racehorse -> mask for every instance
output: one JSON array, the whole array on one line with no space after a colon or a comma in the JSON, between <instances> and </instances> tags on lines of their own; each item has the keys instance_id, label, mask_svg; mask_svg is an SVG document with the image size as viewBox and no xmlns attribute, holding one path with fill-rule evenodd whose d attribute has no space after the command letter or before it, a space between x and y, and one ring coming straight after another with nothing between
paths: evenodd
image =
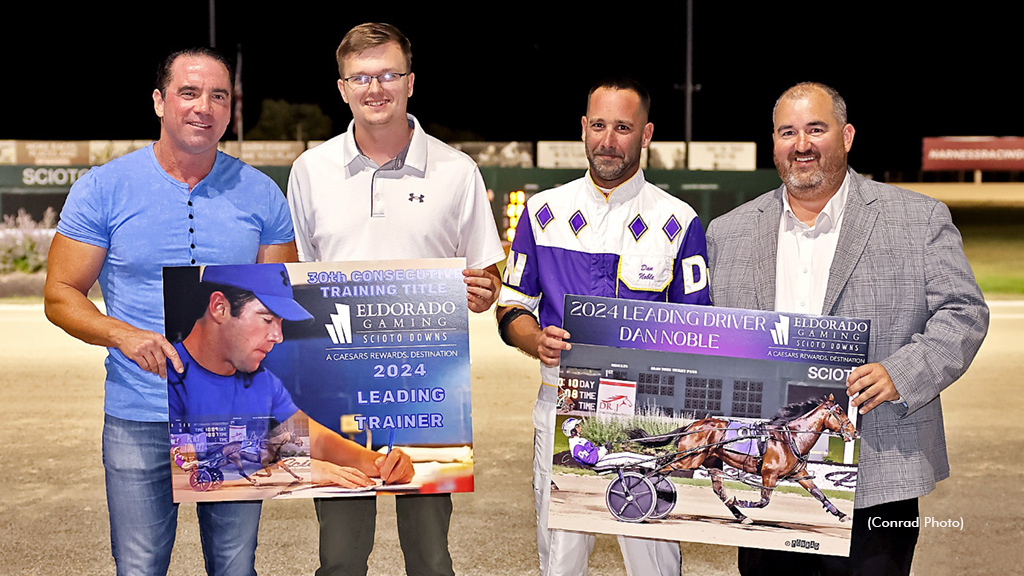
<instances>
[{"instance_id":1,"label":"racehorse","mask_svg":"<svg viewBox=\"0 0 1024 576\"><path fill-rule=\"evenodd\" d=\"M674 469L691 470L703 466L711 475L714 492L741 523L750 524L751 520L740 512L739 508L765 508L769 503L772 492L780 480L796 481L818 500L826 510L837 517L842 522L849 521L849 517L837 509L813 482L807 468L807 455L824 430L836 432L847 442L859 438L859 433L843 409L831 394L826 398L812 399L802 403L794 403L782 408L779 413L760 430L755 428L754 433L765 439L763 455L757 456L734 453L725 448L733 441L725 439L729 421L717 418L705 418L665 435L634 441L650 446L662 446L674 440L678 455L660 470L667 475ZM726 494L723 484L723 462L744 472L761 475L762 481L760 502L739 500Z\"/></svg>"},{"instance_id":2,"label":"racehorse","mask_svg":"<svg viewBox=\"0 0 1024 576\"><path fill-rule=\"evenodd\" d=\"M284 461L280 459L280 452L283 446L290 443L298 446L302 446L302 440L293 429L280 425L270 431L265 438L253 438L242 441L229 442L221 447L220 451L225 459L235 465L239 473L254 486L259 486L259 483L245 472L243 462L252 462L260 464L262 469L253 475L271 477L270 467L276 463L284 470L293 476L296 480L301 481L300 477L292 471Z\"/></svg>"}]
</instances>

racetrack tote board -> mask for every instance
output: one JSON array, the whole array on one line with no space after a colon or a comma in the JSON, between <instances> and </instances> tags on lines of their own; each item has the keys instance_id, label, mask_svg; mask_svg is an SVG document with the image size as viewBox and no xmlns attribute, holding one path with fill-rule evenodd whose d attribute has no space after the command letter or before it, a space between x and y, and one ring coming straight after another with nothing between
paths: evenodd
<instances>
[{"instance_id":1,"label":"racetrack tote board","mask_svg":"<svg viewBox=\"0 0 1024 576\"><path fill-rule=\"evenodd\" d=\"M870 328L868 320L566 295L563 328L569 332L572 348L561 356L549 527L557 529L848 556L859 448L855 435L856 413L851 414L845 384L849 371L867 362ZM764 491L765 478L774 471L789 478ZM571 442L563 430L569 417L580 421ZM788 421L761 428L788 405ZM715 453L737 465L725 464L720 475L714 469ZM591 460L596 450L601 457L591 466L572 454L580 450ZM717 474L728 497L720 498L712 488ZM765 462L784 464L778 455L785 455L790 465L776 470ZM725 503L735 497L734 514ZM707 451L704 465L694 464Z\"/></svg>"}]
</instances>

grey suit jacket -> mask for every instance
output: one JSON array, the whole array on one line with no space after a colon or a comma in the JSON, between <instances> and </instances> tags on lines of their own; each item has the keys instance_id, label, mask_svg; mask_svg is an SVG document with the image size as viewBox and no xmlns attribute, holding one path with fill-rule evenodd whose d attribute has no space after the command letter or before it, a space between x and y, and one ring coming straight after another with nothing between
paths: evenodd
<instances>
[{"instance_id":1,"label":"grey suit jacket","mask_svg":"<svg viewBox=\"0 0 1024 576\"><path fill-rule=\"evenodd\" d=\"M884 403L859 419L862 436L855 508L861 508L925 495L949 474L939 393L965 373L987 333L989 312L963 251L961 237L945 204L926 196L862 178L851 170L850 190L835 256L830 271L822 314L871 319L869 361L883 364L908 407ZM707 233L712 301L719 306L764 310L774 310L778 235L784 190L780 187L751 201L712 221Z\"/></svg>"}]
</instances>

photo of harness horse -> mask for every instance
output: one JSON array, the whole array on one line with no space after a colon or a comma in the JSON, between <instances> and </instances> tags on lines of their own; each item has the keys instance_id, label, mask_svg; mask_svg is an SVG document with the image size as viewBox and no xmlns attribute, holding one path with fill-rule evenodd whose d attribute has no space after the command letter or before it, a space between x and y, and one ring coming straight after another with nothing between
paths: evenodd
<instances>
[{"instance_id":1,"label":"photo of harness horse","mask_svg":"<svg viewBox=\"0 0 1024 576\"><path fill-rule=\"evenodd\" d=\"M234 441L212 447L201 460L189 460L182 455L179 448L174 448L175 461L179 468L190 473L189 483L194 491L203 492L217 489L223 484L224 474L221 469L230 464L234 465L239 475L257 488L260 484L255 477L271 477L271 467L277 464L297 481L302 480L287 464L281 457L282 448L288 444L301 447L304 443L295 431L284 426L278 426L265 435L252 434L244 440ZM246 472L246 463L259 464L259 469L251 474Z\"/></svg>"},{"instance_id":2,"label":"photo of harness horse","mask_svg":"<svg viewBox=\"0 0 1024 576\"><path fill-rule=\"evenodd\" d=\"M770 503L772 493L780 481L786 480L798 483L819 501L825 510L845 523L850 518L834 506L815 484L807 466L809 453L822 434L839 435L845 443L859 438L859 433L844 410L831 395L785 406L771 421L748 424L712 417L702 419L663 435L647 436L639 431L630 441L644 448L671 446L669 453L659 456L630 455L627 459L620 452L617 463L598 462L594 469L614 472L615 476L607 488L606 503L614 518L627 522L639 522L666 517L676 505L676 487L669 477L675 471L703 469L710 475L714 492L740 523L749 524L753 521L741 512L740 508L765 508ZM755 502L739 499L726 493L723 481L726 476L724 464L748 474L759 476L761 499Z\"/></svg>"}]
</instances>

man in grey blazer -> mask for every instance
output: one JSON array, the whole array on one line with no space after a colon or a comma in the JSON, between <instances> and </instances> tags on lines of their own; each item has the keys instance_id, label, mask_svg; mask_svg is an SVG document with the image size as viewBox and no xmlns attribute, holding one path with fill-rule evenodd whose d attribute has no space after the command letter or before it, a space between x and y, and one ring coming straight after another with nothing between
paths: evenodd
<instances>
[{"instance_id":1,"label":"man in grey blazer","mask_svg":"<svg viewBox=\"0 0 1024 576\"><path fill-rule=\"evenodd\" d=\"M932 198L860 177L846 165L855 132L846 119L846 104L835 90L821 84L803 83L790 88L779 98L774 111L774 159L784 186L757 198L712 221L707 231L712 301L718 306L856 317L872 320L869 363L854 370L846 383L852 406L857 407L862 437L850 558L743 549L738 553L741 574L909 574L918 534L916 527L881 528L882 521L915 520L918 515L918 500L949 474L939 393L965 373L987 333L989 313L963 251L961 237L946 206Z\"/></svg>"}]
</instances>

